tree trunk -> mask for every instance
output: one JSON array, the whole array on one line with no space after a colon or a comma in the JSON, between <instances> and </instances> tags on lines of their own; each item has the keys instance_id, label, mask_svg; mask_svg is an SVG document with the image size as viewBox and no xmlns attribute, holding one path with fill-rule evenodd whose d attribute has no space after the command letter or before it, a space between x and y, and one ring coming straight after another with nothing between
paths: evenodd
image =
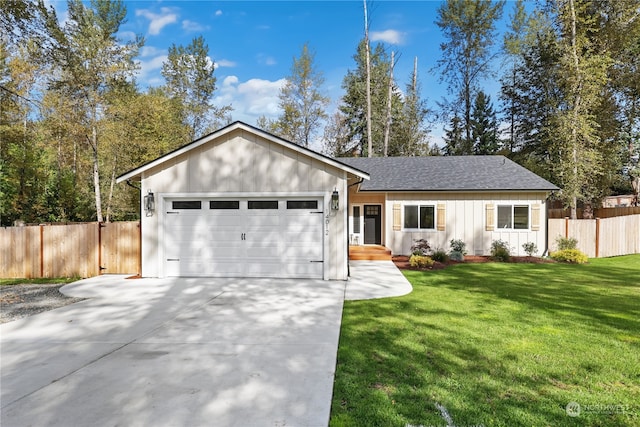
<instances>
[{"instance_id":1,"label":"tree trunk","mask_svg":"<svg viewBox=\"0 0 640 427\"><path fill-rule=\"evenodd\" d=\"M101 203L100 181L99 174L98 148L97 131L95 123L92 127L91 143L92 147L93 161L93 178L96 210L97 222L103 222L103 217Z\"/></svg>"},{"instance_id":2,"label":"tree trunk","mask_svg":"<svg viewBox=\"0 0 640 427\"><path fill-rule=\"evenodd\" d=\"M363 0L364 8L365 39L366 65L366 98L367 110L366 119L368 151L367 153L368 157L372 157L373 155L372 133L371 118L372 114L371 97L371 82L370 59L370 50L368 34L368 28L369 24L368 20L366 0Z\"/></svg>"},{"instance_id":3,"label":"tree trunk","mask_svg":"<svg viewBox=\"0 0 640 427\"><path fill-rule=\"evenodd\" d=\"M574 88L574 100L572 113L573 117L571 125L571 153L573 165L572 171L573 177L571 200L571 219L577 219L577 212L578 174L578 134L577 130L580 104L581 100L579 91L581 84L581 80L579 60L577 51L576 28L576 14L573 0L569 0L569 4L571 16L571 42L572 54L575 68L576 78L576 82Z\"/></svg>"},{"instance_id":4,"label":"tree trunk","mask_svg":"<svg viewBox=\"0 0 640 427\"><path fill-rule=\"evenodd\" d=\"M106 221L108 224L110 221L111 213L111 209L113 197L114 189L116 178L116 167L118 158L116 154L113 160L113 164L111 176L110 181L110 186L107 204L107 208Z\"/></svg>"},{"instance_id":5,"label":"tree trunk","mask_svg":"<svg viewBox=\"0 0 640 427\"><path fill-rule=\"evenodd\" d=\"M392 97L393 79L394 57L395 52L391 51L391 58L389 76L387 106L385 126L384 143L384 149L383 156L388 158L388 148L389 144L390 130L392 118Z\"/></svg>"}]
</instances>

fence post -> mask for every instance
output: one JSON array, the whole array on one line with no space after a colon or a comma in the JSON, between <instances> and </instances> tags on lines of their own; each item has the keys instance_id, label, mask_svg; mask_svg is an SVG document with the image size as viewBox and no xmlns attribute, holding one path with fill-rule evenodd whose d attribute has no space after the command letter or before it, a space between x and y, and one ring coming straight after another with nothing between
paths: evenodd
<instances>
[{"instance_id":1,"label":"fence post","mask_svg":"<svg viewBox=\"0 0 640 427\"><path fill-rule=\"evenodd\" d=\"M565 217L565 238L569 239L569 217Z\"/></svg>"},{"instance_id":2,"label":"fence post","mask_svg":"<svg viewBox=\"0 0 640 427\"><path fill-rule=\"evenodd\" d=\"M142 277L142 220L140 217L140 221L138 223L138 239L139 237L138 246L138 274L141 279Z\"/></svg>"},{"instance_id":3,"label":"fence post","mask_svg":"<svg viewBox=\"0 0 640 427\"><path fill-rule=\"evenodd\" d=\"M102 223L98 222L97 224L98 228L98 275L102 275L102 230L101 232L102 227Z\"/></svg>"},{"instance_id":4,"label":"fence post","mask_svg":"<svg viewBox=\"0 0 640 427\"><path fill-rule=\"evenodd\" d=\"M44 225L40 223L39 227L40 247L40 278L44 278L44 237L43 239L44 231Z\"/></svg>"},{"instance_id":5,"label":"fence post","mask_svg":"<svg viewBox=\"0 0 640 427\"><path fill-rule=\"evenodd\" d=\"M598 258L599 256L600 235L600 218L596 218L595 243L595 257Z\"/></svg>"}]
</instances>

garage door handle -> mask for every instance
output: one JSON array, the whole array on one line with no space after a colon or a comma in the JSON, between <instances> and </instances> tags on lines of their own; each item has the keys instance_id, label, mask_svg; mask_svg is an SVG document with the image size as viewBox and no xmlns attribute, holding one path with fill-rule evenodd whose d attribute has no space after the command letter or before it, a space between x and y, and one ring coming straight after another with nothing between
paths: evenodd
<instances>
[{"instance_id":1,"label":"garage door handle","mask_svg":"<svg viewBox=\"0 0 640 427\"><path fill-rule=\"evenodd\" d=\"M323 261L321 260L316 261L314 260L309 261L312 263L323 263Z\"/></svg>"}]
</instances>

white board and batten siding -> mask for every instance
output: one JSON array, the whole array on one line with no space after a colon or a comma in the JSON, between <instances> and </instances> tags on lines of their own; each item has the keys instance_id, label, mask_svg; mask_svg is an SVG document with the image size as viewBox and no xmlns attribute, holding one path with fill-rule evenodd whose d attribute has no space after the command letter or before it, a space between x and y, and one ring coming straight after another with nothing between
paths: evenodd
<instances>
[{"instance_id":1,"label":"white board and batten siding","mask_svg":"<svg viewBox=\"0 0 640 427\"><path fill-rule=\"evenodd\" d=\"M431 193L386 193L386 217L392 219L386 222L385 243L395 254L410 254L413 243L418 239L426 239L432 248L439 248L449 251L451 239L462 239L466 244L466 249L469 255L489 255L492 240L502 240L508 243L514 255L520 256L525 255L522 245L531 241L537 245L539 256L545 250L546 242L546 204L546 193L536 192L506 192L446 193L435 192ZM436 219L434 228L426 230L404 230L403 225L404 205L434 205ZM497 209L499 205L529 206L529 227L525 229L498 229L497 224Z\"/></svg>"},{"instance_id":2,"label":"white board and batten siding","mask_svg":"<svg viewBox=\"0 0 640 427\"><path fill-rule=\"evenodd\" d=\"M237 255L235 265L226 267L211 265L194 265L199 262L194 258L188 271L202 269L202 275L242 275L236 271L244 262L243 271L257 277L310 277L307 269L297 275L295 265L283 272L282 265L269 270L268 264L280 258L280 264L286 264L288 256L295 263L297 258L322 256L320 274L313 277L331 280L347 280L347 252L345 244L347 173L327 163L242 129L237 129L147 170L142 175L142 194L152 191L155 196L157 209L153 216L142 216L143 254L143 277L164 277L181 273L173 271L168 259L179 259L179 254L169 253L176 247L200 252L208 256L221 251L219 246L209 244L211 236L195 236L191 239L184 236L167 236L167 232L176 232L185 225L175 220L175 214L169 214L172 202L178 200L201 200L205 206L212 200L237 200L242 204L235 219L227 213L205 211L188 223L186 231L199 230L190 226L197 222L215 224L217 214L226 226L212 230L225 244L230 253ZM286 208L287 200L318 200L322 220L298 217ZM277 200L280 214L273 216L266 212L248 211L247 206L248 200ZM339 192L341 199L340 210L330 210L330 200L334 189ZM283 236L272 249L265 247L268 234ZM311 228L311 232L295 232L306 224ZM262 243L248 240L258 234L262 236ZM313 249L300 247L305 244L299 239L306 239ZM241 237L231 243L231 234ZM258 262L258 266L250 266L251 262ZM259 231L259 224L265 227Z\"/></svg>"}]
</instances>

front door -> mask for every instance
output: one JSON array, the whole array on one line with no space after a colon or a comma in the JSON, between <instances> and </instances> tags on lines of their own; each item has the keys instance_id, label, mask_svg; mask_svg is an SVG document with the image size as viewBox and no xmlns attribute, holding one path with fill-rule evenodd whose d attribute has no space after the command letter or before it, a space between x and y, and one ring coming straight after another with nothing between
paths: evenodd
<instances>
[{"instance_id":1,"label":"front door","mask_svg":"<svg viewBox=\"0 0 640 427\"><path fill-rule=\"evenodd\" d=\"M381 205L364 205L364 244L374 244L381 245L381 226L382 224Z\"/></svg>"}]
</instances>

